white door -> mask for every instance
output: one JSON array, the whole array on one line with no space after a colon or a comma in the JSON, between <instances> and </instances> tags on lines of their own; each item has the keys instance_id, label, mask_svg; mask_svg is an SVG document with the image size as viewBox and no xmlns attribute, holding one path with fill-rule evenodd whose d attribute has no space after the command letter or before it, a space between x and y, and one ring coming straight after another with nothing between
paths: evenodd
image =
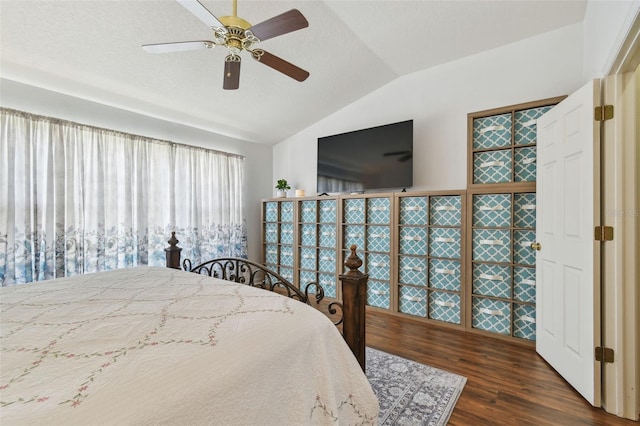
<instances>
[{"instance_id":1,"label":"white door","mask_svg":"<svg viewBox=\"0 0 640 426\"><path fill-rule=\"evenodd\" d=\"M600 86L598 80L589 83L561 102L538 120L537 187L537 240L542 248L537 252L536 351L588 401L595 406L600 406L600 363L595 361L595 347L600 345L600 243L594 240L594 228L600 222L600 200L599 125L594 118L595 100L599 98Z\"/></svg>"}]
</instances>

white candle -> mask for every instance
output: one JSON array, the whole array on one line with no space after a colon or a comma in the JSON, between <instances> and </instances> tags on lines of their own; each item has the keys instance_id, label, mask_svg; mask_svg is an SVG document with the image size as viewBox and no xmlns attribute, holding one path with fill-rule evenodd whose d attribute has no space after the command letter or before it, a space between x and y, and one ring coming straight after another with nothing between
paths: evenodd
<instances>
[{"instance_id":1,"label":"white candle","mask_svg":"<svg viewBox=\"0 0 640 426\"><path fill-rule=\"evenodd\" d=\"M295 196L298 197L303 197L305 195L305 191L301 189L296 189L295 192Z\"/></svg>"}]
</instances>

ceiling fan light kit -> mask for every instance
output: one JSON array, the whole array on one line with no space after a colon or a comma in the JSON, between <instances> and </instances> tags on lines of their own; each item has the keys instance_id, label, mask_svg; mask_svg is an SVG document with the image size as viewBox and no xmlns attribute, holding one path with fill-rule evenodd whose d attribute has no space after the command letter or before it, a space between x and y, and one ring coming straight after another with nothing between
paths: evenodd
<instances>
[{"instance_id":1,"label":"ceiling fan light kit","mask_svg":"<svg viewBox=\"0 0 640 426\"><path fill-rule=\"evenodd\" d=\"M224 70L223 89L228 90L238 89L240 72L241 52L245 51L249 52L252 58L300 82L304 81L309 76L308 72L262 49L253 49L254 45L268 39L308 27L308 22L301 12L296 9L283 13L253 26L245 20L237 16L237 0L233 0L233 16L216 17L197 0L175 0L213 30L213 41L205 40L151 44L143 45L143 49L150 53L163 53L207 49L222 46L227 48L229 52L225 59Z\"/></svg>"}]
</instances>

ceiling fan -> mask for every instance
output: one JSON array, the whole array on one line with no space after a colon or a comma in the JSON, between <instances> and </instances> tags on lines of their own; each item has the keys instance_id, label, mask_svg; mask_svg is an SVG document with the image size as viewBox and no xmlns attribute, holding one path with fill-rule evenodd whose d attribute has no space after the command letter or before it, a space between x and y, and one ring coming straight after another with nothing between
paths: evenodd
<instances>
[{"instance_id":1,"label":"ceiling fan","mask_svg":"<svg viewBox=\"0 0 640 426\"><path fill-rule=\"evenodd\" d=\"M383 153L383 156L396 156L401 155L401 157L397 159L399 162L403 162L407 161L412 158L412 150L403 150L405 151L389 152Z\"/></svg>"},{"instance_id":2,"label":"ceiling fan","mask_svg":"<svg viewBox=\"0 0 640 426\"><path fill-rule=\"evenodd\" d=\"M163 53L215 48L217 46L224 46L230 51L225 59L223 89L228 90L238 89L239 85L240 67L241 59L240 54L243 50L248 52L256 60L302 83L309 76L308 72L262 49L253 47L259 42L308 27L308 22L299 10L293 9L252 26L249 22L237 16L237 0L233 0L233 16L223 16L218 19L203 5L197 0L175 0L213 30L213 40L202 40L142 45L143 49L150 53Z\"/></svg>"}]
</instances>

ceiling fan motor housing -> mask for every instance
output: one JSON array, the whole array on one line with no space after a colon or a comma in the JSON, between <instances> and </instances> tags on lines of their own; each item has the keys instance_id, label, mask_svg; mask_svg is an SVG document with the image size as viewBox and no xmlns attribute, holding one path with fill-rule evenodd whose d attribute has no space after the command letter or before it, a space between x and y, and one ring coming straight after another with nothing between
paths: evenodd
<instances>
[{"instance_id":1,"label":"ceiling fan motor housing","mask_svg":"<svg viewBox=\"0 0 640 426\"><path fill-rule=\"evenodd\" d=\"M236 16L224 16L219 19L226 26L226 33L223 40L220 40L224 45L232 51L237 54L243 49L248 50L252 47L253 44L259 41L251 33L247 33L247 29L251 28L251 24L245 20ZM214 31L214 35L218 35L218 31Z\"/></svg>"}]
</instances>

